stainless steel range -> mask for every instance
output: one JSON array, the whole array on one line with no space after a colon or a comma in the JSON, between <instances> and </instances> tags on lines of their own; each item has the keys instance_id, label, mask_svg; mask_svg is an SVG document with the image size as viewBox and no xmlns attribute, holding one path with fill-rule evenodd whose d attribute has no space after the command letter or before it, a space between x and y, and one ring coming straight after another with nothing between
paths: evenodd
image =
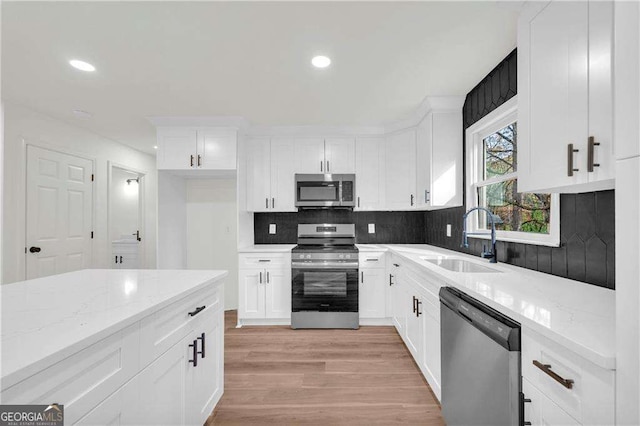
<instances>
[{"instance_id":1,"label":"stainless steel range","mask_svg":"<svg viewBox=\"0 0 640 426\"><path fill-rule=\"evenodd\" d=\"M293 329L304 328L342 328L355 329L359 328L358 298L358 250L355 244L355 224L299 224L298 229L298 245L292 249L292 308L291 325Z\"/></svg>"}]
</instances>

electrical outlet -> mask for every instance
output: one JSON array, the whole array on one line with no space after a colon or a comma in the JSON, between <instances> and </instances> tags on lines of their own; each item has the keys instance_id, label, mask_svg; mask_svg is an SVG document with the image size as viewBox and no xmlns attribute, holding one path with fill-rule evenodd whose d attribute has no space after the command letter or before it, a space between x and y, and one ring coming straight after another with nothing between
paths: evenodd
<instances>
[{"instance_id":1,"label":"electrical outlet","mask_svg":"<svg viewBox=\"0 0 640 426\"><path fill-rule=\"evenodd\" d=\"M276 234L276 224L269 224L269 234Z\"/></svg>"},{"instance_id":2,"label":"electrical outlet","mask_svg":"<svg viewBox=\"0 0 640 426\"><path fill-rule=\"evenodd\" d=\"M375 224L371 224L373 223L369 224L368 225L368 233L370 234L374 234L375 232Z\"/></svg>"},{"instance_id":3,"label":"electrical outlet","mask_svg":"<svg viewBox=\"0 0 640 426\"><path fill-rule=\"evenodd\" d=\"M446 233L447 237L451 237L452 233L451 226L451 224L447 224L446 227Z\"/></svg>"}]
</instances>

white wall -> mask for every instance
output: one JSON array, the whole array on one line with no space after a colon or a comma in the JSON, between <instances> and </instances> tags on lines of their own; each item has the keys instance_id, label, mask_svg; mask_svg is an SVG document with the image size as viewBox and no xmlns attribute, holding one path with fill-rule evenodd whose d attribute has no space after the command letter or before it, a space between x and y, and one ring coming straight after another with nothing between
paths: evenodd
<instances>
[{"instance_id":1,"label":"white wall","mask_svg":"<svg viewBox=\"0 0 640 426\"><path fill-rule=\"evenodd\" d=\"M158 269L184 269L186 265L186 236L187 232L186 223L186 182L184 178L172 174L166 171L158 171L158 248Z\"/></svg>"},{"instance_id":2,"label":"white wall","mask_svg":"<svg viewBox=\"0 0 640 426\"><path fill-rule=\"evenodd\" d=\"M156 215L157 177L154 157L88 131L18 105L5 103L5 129L3 229L4 233L2 242L4 259L2 282L7 283L23 280L25 273L25 169L26 163L25 144L32 144L63 152L71 153L95 160L94 223L93 268L110 268L110 239L107 233L108 209L107 210L108 188L107 182L109 161L134 169L146 172L145 207L146 251L141 267L156 268Z\"/></svg>"},{"instance_id":3,"label":"white wall","mask_svg":"<svg viewBox=\"0 0 640 426\"><path fill-rule=\"evenodd\" d=\"M236 179L190 179L186 181L187 253L187 269L221 269L228 270L229 275L225 282L225 310L238 308L238 267L237 244L237 210Z\"/></svg>"},{"instance_id":4,"label":"white wall","mask_svg":"<svg viewBox=\"0 0 640 426\"><path fill-rule=\"evenodd\" d=\"M130 236L139 230L139 184L134 181L127 182L127 180L136 179L138 174L118 168L113 168L112 174L111 207L110 236L111 241L122 238L122 236Z\"/></svg>"}]
</instances>

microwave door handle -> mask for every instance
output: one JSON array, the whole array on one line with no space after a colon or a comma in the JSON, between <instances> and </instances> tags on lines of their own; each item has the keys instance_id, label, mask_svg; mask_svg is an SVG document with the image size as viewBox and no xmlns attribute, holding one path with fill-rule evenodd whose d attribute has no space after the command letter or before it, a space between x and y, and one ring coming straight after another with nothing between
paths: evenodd
<instances>
[{"instance_id":1,"label":"microwave door handle","mask_svg":"<svg viewBox=\"0 0 640 426\"><path fill-rule=\"evenodd\" d=\"M341 207L343 200L343 182L341 179L339 182L339 188L338 201L338 205L340 205Z\"/></svg>"}]
</instances>

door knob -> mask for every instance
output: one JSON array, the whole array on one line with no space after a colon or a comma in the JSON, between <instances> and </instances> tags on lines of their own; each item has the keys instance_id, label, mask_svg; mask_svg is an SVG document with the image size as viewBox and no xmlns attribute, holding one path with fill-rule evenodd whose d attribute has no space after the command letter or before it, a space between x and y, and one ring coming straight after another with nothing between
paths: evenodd
<instances>
[{"instance_id":1,"label":"door knob","mask_svg":"<svg viewBox=\"0 0 640 426\"><path fill-rule=\"evenodd\" d=\"M42 250L40 249L42 248L33 246L32 247L31 246L29 250L30 252L31 253L38 253Z\"/></svg>"}]
</instances>

